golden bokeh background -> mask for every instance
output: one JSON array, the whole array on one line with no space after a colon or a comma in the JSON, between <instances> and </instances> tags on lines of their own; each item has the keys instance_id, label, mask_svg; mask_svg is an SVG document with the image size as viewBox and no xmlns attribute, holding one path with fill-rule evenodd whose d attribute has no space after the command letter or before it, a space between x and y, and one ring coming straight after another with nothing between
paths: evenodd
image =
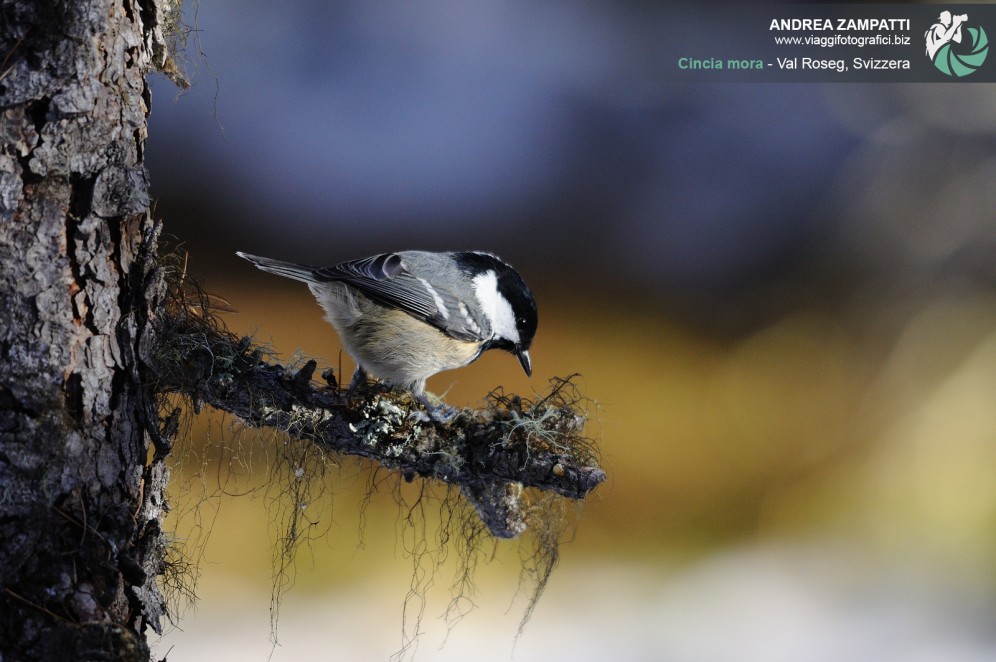
<instances>
[{"instance_id":1,"label":"golden bokeh background","mask_svg":"<svg viewBox=\"0 0 996 662\"><path fill-rule=\"evenodd\" d=\"M688 617L674 591L692 591L692 602L712 628L743 628L742 620L785 618L784 627L764 637L799 636L793 618L819 618L811 614L781 614L778 609L827 610L840 619L867 601L911 601L925 611L882 637L907 636L920 619L949 619L951 607L987 604L993 584L996 436L996 297L975 295L927 302L884 352L877 338L859 338L844 320L819 311L799 311L734 342L706 341L660 317L641 316L616 325L600 324L594 310L546 306L535 350L537 379L581 371L583 391L597 399L590 431L599 441L609 480L593 494L544 596L516 651L516 658L541 659L557 630L569 636L571 655L612 648L639 659L652 659L653 647L667 642L665 618ZM283 598L276 655L310 654L327 646L381 659L401 646L402 608L413 570L397 521L399 508L384 490L358 520L369 468L349 461L329 469L315 504L317 539L298 551L294 586ZM269 598L281 511L291 503L268 468L283 441L276 435L240 434L237 425L218 417L193 427L250 468L185 460L173 476L174 486L193 481L178 535L194 521L211 532L194 531L191 551L200 569L197 606L165 640L202 647L197 635L261 658L268 654ZM506 659L524 603L521 596L508 612L518 581L518 542L502 542L498 560L477 571L479 609L457 626L447 647L434 651L447 629L438 619L448 604L453 562L444 567L428 597L424 658L463 659L484 644L490 649L478 659ZM232 327L338 366L337 343L305 288L265 283L252 273L239 281L212 281L240 313L227 316ZM429 386L455 404L472 405L497 384L527 394L536 386L520 376L514 358L493 352L468 369L435 377ZM356 608L367 620L344 627L334 619ZM798 592L771 613L765 602L783 591ZM730 641L747 646L761 633L732 634ZM753 584L757 572L770 572L773 585ZM599 646L577 643L579 634L599 638ZM848 633L816 633L844 644ZM871 613L864 627L876 628L875 619L897 616ZM219 484L238 496L220 496L212 490ZM710 637L678 631L684 641ZM711 573L730 573L730 584Z\"/></svg>"}]
</instances>

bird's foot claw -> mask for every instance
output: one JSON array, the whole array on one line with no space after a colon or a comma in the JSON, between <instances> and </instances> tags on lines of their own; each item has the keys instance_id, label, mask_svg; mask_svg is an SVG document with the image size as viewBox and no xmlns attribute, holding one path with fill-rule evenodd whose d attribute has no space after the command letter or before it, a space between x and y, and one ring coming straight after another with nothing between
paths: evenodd
<instances>
[{"instance_id":1,"label":"bird's foot claw","mask_svg":"<svg viewBox=\"0 0 996 662\"><path fill-rule=\"evenodd\" d=\"M362 368L357 368L352 377L347 391L351 395L358 395L389 392L395 389L393 386L386 382L374 380L370 380L367 372Z\"/></svg>"},{"instance_id":2,"label":"bird's foot claw","mask_svg":"<svg viewBox=\"0 0 996 662\"><path fill-rule=\"evenodd\" d=\"M415 397L423 406L426 410L415 410L410 416L418 422L431 422L447 424L453 421L459 414L461 410L441 402L433 402L423 394Z\"/></svg>"}]
</instances>

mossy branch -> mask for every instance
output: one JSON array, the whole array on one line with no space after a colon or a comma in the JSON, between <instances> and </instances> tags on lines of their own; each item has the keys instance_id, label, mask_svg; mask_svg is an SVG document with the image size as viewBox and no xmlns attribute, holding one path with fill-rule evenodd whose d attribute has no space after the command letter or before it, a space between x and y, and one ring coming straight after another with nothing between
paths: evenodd
<instances>
[{"instance_id":1,"label":"mossy branch","mask_svg":"<svg viewBox=\"0 0 996 662\"><path fill-rule=\"evenodd\" d=\"M531 487L581 500L606 478L598 464L596 448L584 434L586 415L574 378L551 380L550 393L534 401L493 391L482 410L465 409L445 424L415 414L422 406L408 394L373 385L353 390L338 389L330 370L323 373L326 384L319 385L312 380L317 365L314 359L295 369L274 362L248 338L233 335L209 311L208 301L202 297L196 307L184 299L165 313L159 332L160 353L154 372L159 377L158 391L188 395L197 408L203 403L232 414L248 426L276 428L336 452L371 459L411 480L417 475L458 485L496 537L515 537L526 529L525 509L520 502L521 487Z\"/></svg>"}]
</instances>

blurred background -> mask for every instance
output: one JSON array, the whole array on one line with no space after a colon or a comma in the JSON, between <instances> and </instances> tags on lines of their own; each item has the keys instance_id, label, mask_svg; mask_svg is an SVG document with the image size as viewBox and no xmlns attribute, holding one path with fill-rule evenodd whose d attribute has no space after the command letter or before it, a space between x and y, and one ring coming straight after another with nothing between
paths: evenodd
<instances>
[{"instance_id":1,"label":"blurred background","mask_svg":"<svg viewBox=\"0 0 996 662\"><path fill-rule=\"evenodd\" d=\"M580 372L609 479L590 499L528 626L516 644L515 632L527 600L518 589L520 548L511 541L477 571L473 611L445 638L453 557L440 569L424 602L405 603L414 570L397 504L382 492L360 514L369 468L346 460L315 481L309 513L317 535L301 550L279 614L279 647L270 643L274 553L288 502L269 478L268 465L285 443L278 435L246 435L221 416L199 416L173 470L173 527L194 568L198 600L155 646L171 660L388 659L423 606L417 660L514 660L996 660L996 88L990 85L787 85L685 84L673 82L670 35L686 34L695 17L646 2L442 0L408 3L216 0L186 6L188 91L155 77L147 156L159 216L189 254L187 271L234 310L224 320L290 360L299 352L350 374L353 367L305 286L258 272L233 254L238 250L319 265L396 249L482 249L499 253L521 271L537 296L541 320L528 381L512 357L494 351L466 369L436 376L428 387L455 405L477 405L494 386L530 395L551 377Z\"/></svg>"}]
</instances>

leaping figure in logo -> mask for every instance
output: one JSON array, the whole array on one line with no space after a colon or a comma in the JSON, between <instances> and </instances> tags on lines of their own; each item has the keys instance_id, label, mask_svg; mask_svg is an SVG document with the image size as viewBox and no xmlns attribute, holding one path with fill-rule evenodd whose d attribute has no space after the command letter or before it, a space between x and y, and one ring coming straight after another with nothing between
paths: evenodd
<instances>
[{"instance_id":1,"label":"leaping figure in logo","mask_svg":"<svg viewBox=\"0 0 996 662\"><path fill-rule=\"evenodd\" d=\"M933 61L938 50L946 44L953 42L961 44L962 38L961 26L967 21L967 14L952 16L951 12L946 10L941 12L938 18L938 22L931 26L925 33L926 47L926 55Z\"/></svg>"}]
</instances>

